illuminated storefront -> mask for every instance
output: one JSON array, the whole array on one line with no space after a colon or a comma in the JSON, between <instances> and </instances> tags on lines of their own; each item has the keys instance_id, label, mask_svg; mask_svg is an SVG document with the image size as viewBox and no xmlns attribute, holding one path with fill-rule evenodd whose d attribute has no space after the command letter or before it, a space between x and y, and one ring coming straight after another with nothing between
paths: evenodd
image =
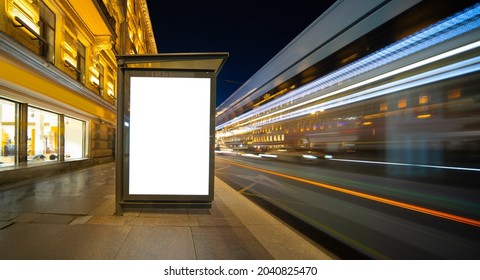
<instances>
[{"instance_id":1,"label":"illuminated storefront","mask_svg":"<svg viewBox=\"0 0 480 280\"><path fill-rule=\"evenodd\" d=\"M127 0L121 1L99 0L90 1L76 0L0 0L0 75L0 170L1 174L0 185L23 179L18 169L30 174L35 167L47 164L54 170L66 164L73 168L75 164L82 166L113 161L115 154L117 75L116 54L149 54L157 52L145 0Z\"/></svg>"}]
</instances>

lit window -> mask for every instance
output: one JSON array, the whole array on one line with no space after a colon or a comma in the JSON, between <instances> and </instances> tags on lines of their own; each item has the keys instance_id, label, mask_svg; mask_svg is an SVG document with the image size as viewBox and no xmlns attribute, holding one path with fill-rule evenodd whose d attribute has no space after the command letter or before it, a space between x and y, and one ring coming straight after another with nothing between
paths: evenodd
<instances>
[{"instance_id":1,"label":"lit window","mask_svg":"<svg viewBox=\"0 0 480 280\"><path fill-rule=\"evenodd\" d=\"M72 159L77 159L84 158L85 154L85 126L86 128L85 122L69 117L65 117L65 160Z\"/></svg>"},{"instance_id":2,"label":"lit window","mask_svg":"<svg viewBox=\"0 0 480 280\"><path fill-rule=\"evenodd\" d=\"M404 97L402 100L401 98L398 102L398 108L403 109L401 108L406 108L407 106L407 101Z\"/></svg>"},{"instance_id":3,"label":"lit window","mask_svg":"<svg viewBox=\"0 0 480 280\"><path fill-rule=\"evenodd\" d=\"M449 91L448 95L448 99L454 99L459 98L461 97L461 93L460 90L456 89L456 90Z\"/></svg>"},{"instance_id":4,"label":"lit window","mask_svg":"<svg viewBox=\"0 0 480 280\"><path fill-rule=\"evenodd\" d=\"M425 104L429 102L429 96L425 94L422 94L421 96L420 94L419 101L420 106L421 104Z\"/></svg>"},{"instance_id":5,"label":"lit window","mask_svg":"<svg viewBox=\"0 0 480 280\"><path fill-rule=\"evenodd\" d=\"M107 95L111 97L111 98L115 98L115 85L114 70L110 67L108 67L108 74L107 91Z\"/></svg>"},{"instance_id":6,"label":"lit window","mask_svg":"<svg viewBox=\"0 0 480 280\"><path fill-rule=\"evenodd\" d=\"M38 48L35 48L35 52L47 59L50 63L54 63L54 57L55 53L54 49L55 43L55 15L46 5L43 1L8 0L3 2L6 3L6 10L9 17L13 20L15 27L19 27L35 39L38 44Z\"/></svg>"},{"instance_id":7,"label":"lit window","mask_svg":"<svg viewBox=\"0 0 480 280\"><path fill-rule=\"evenodd\" d=\"M0 141L1 145L0 150L0 167L15 165L16 146L17 148L15 136L16 124L16 117L15 103L0 99Z\"/></svg>"},{"instance_id":8,"label":"lit window","mask_svg":"<svg viewBox=\"0 0 480 280\"><path fill-rule=\"evenodd\" d=\"M85 84L85 78L86 62L85 64L86 50L84 45L83 45L79 42L77 42L77 72L77 81L82 82L80 83Z\"/></svg>"},{"instance_id":9,"label":"lit window","mask_svg":"<svg viewBox=\"0 0 480 280\"><path fill-rule=\"evenodd\" d=\"M104 90L104 69L103 65L99 64L98 66L99 70L99 86L98 91L99 89L99 95L103 96Z\"/></svg>"},{"instance_id":10,"label":"lit window","mask_svg":"<svg viewBox=\"0 0 480 280\"><path fill-rule=\"evenodd\" d=\"M39 23L40 27L40 34L43 39L44 40L40 40L42 45L42 56L46 58L49 62L54 63L55 59L55 14L42 2L44 1L40 1L40 19Z\"/></svg>"},{"instance_id":11,"label":"lit window","mask_svg":"<svg viewBox=\"0 0 480 280\"><path fill-rule=\"evenodd\" d=\"M384 112L388 110L388 106L387 102L382 102L380 105L380 112Z\"/></svg>"},{"instance_id":12,"label":"lit window","mask_svg":"<svg viewBox=\"0 0 480 280\"><path fill-rule=\"evenodd\" d=\"M53 113L41 110L33 107L28 107L28 129L27 133L28 137L28 159L34 162L58 160L59 144L59 124L58 115Z\"/></svg>"}]
</instances>

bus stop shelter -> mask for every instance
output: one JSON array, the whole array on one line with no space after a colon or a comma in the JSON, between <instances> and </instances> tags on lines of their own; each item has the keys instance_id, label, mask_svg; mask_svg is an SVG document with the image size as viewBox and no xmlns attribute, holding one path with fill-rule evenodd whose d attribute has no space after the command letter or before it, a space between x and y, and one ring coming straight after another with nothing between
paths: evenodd
<instances>
[{"instance_id":1,"label":"bus stop shelter","mask_svg":"<svg viewBox=\"0 0 480 280\"><path fill-rule=\"evenodd\" d=\"M117 55L118 71L117 124L116 145L116 215L123 215L124 208L133 207L148 207L203 208L210 207L213 200L214 184L215 101L216 91L216 77L228 57L228 53L177 53L146 55Z\"/></svg>"}]
</instances>

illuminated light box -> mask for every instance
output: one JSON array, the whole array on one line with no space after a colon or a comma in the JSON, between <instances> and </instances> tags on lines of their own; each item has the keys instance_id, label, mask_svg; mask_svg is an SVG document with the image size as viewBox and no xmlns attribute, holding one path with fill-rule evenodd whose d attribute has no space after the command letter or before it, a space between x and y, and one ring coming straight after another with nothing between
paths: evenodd
<instances>
[{"instance_id":1,"label":"illuminated light box","mask_svg":"<svg viewBox=\"0 0 480 280\"><path fill-rule=\"evenodd\" d=\"M209 189L210 141L209 137L211 86L211 78L167 77L130 77L130 126L129 160L130 166L129 175L129 194L138 195L209 195Z\"/></svg>"},{"instance_id":2,"label":"illuminated light box","mask_svg":"<svg viewBox=\"0 0 480 280\"><path fill-rule=\"evenodd\" d=\"M227 53L202 53L198 54L171 54L118 56L119 76L117 115L117 140L116 213L121 216L125 207L209 207L213 201L214 151L214 128L216 77L228 55Z\"/></svg>"}]
</instances>

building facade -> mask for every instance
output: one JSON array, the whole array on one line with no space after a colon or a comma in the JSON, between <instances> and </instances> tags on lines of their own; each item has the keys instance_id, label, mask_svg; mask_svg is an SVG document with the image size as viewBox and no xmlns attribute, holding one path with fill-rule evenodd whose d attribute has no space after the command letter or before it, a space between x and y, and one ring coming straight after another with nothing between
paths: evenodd
<instances>
[{"instance_id":1,"label":"building facade","mask_svg":"<svg viewBox=\"0 0 480 280\"><path fill-rule=\"evenodd\" d=\"M0 187L16 181L115 160L115 146L117 82L117 71L116 54L153 54L157 52L146 0L0 0Z\"/></svg>"}]
</instances>

